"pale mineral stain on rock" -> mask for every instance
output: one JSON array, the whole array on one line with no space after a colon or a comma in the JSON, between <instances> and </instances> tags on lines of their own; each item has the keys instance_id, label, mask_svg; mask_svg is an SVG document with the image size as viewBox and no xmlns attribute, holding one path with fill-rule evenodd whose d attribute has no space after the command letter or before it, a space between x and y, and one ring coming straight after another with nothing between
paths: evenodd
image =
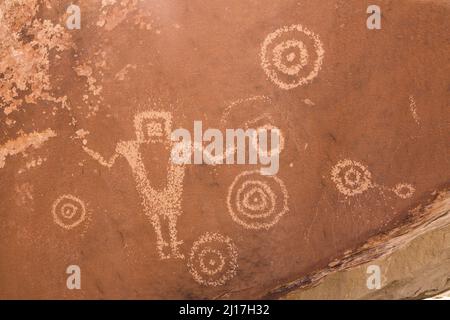
<instances>
[{"instance_id":1,"label":"pale mineral stain on rock","mask_svg":"<svg viewBox=\"0 0 450 320\"><path fill-rule=\"evenodd\" d=\"M25 172L31 169L37 168L41 166L47 159L46 157L42 157L38 156L40 157L34 158L26 162L25 167L19 170L18 173L20 174Z\"/></svg>"},{"instance_id":2,"label":"pale mineral stain on rock","mask_svg":"<svg viewBox=\"0 0 450 320\"><path fill-rule=\"evenodd\" d=\"M413 95L412 94L409 98L410 106L410 111L414 120L417 124L418 125L420 125L420 118L418 114L417 107L417 105L415 99Z\"/></svg>"},{"instance_id":3,"label":"pale mineral stain on rock","mask_svg":"<svg viewBox=\"0 0 450 320\"><path fill-rule=\"evenodd\" d=\"M15 185L15 199L16 205L21 206L27 206L28 208L32 208L33 198L34 188L32 184L28 182L26 182L22 184Z\"/></svg>"},{"instance_id":4,"label":"pale mineral stain on rock","mask_svg":"<svg viewBox=\"0 0 450 320\"><path fill-rule=\"evenodd\" d=\"M96 24L98 27L103 28L107 31L112 31L122 23L132 16L133 16L133 23L139 27L140 29L144 29L148 30L152 29L153 20L149 18L151 16L139 7L139 3L144 2L141 0L123 0L119 2L115 0L108 0L106 1L102 1L102 4L99 17Z\"/></svg>"},{"instance_id":5,"label":"pale mineral stain on rock","mask_svg":"<svg viewBox=\"0 0 450 320\"><path fill-rule=\"evenodd\" d=\"M88 135L89 135L90 132L88 130L82 129L80 129L75 132L76 137L74 138L83 139Z\"/></svg>"},{"instance_id":6,"label":"pale mineral stain on rock","mask_svg":"<svg viewBox=\"0 0 450 320\"><path fill-rule=\"evenodd\" d=\"M23 152L28 148L33 147L36 149L41 147L44 142L57 135L52 129L48 129L41 132L33 132L28 134L24 134L15 139L10 140L0 147L0 168L4 167L6 161L6 157L16 155Z\"/></svg>"},{"instance_id":7,"label":"pale mineral stain on rock","mask_svg":"<svg viewBox=\"0 0 450 320\"><path fill-rule=\"evenodd\" d=\"M7 116L22 107L24 103L29 104L36 104L41 100L50 101L65 105L66 98L53 96L50 75L50 54L53 50L60 51L66 50L72 45L70 36L63 27L48 20L37 19L36 15L42 3L37 0L5 0L0 5L0 36L2 40L0 44L0 74L1 78L0 93L1 98L0 107Z\"/></svg>"},{"instance_id":8,"label":"pale mineral stain on rock","mask_svg":"<svg viewBox=\"0 0 450 320\"><path fill-rule=\"evenodd\" d=\"M311 106L315 106L315 103L309 99L304 99L303 101L306 105Z\"/></svg>"},{"instance_id":9,"label":"pale mineral stain on rock","mask_svg":"<svg viewBox=\"0 0 450 320\"><path fill-rule=\"evenodd\" d=\"M93 75L93 70L91 66L87 64L83 64L74 68L75 71L78 76L82 77L86 77L87 81L88 89L89 92L96 96L100 95L100 94L102 90L102 86L96 84L97 82Z\"/></svg>"},{"instance_id":10,"label":"pale mineral stain on rock","mask_svg":"<svg viewBox=\"0 0 450 320\"><path fill-rule=\"evenodd\" d=\"M82 95L82 99L85 104L84 108L81 109L85 109L89 112L86 113L86 118L91 118L89 117L95 116L100 109L101 104L104 99L101 94L103 90L103 86L100 84L101 80L98 80L94 75L95 73L102 74L102 71L94 70L93 66L98 66L101 68L105 68L106 64L105 60L102 60L102 63L97 62L93 63L90 61L78 65L73 68L77 76L82 77L86 79L86 87L87 93ZM102 54L101 57L105 57Z\"/></svg>"},{"instance_id":11,"label":"pale mineral stain on rock","mask_svg":"<svg viewBox=\"0 0 450 320\"><path fill-rule=\"evenodd\" d=\"M119 81L123 81L127 75L130 69L136 69L136 65L127 64L127 65L120 70L115 76L115 79Z\"/></svg>"}]
</instances>

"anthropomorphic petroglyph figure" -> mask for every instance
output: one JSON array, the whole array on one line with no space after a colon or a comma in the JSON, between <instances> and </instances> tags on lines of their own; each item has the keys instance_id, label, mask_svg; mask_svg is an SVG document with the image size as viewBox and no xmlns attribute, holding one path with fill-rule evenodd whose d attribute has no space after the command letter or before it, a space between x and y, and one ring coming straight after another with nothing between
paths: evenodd
<instances>
[{"instance_id":1,"label":"anthropomorphic petroglyph figure","mask_svg":"<svg viewBox=\"0 0 450 320\"><path fill-rule=\"evenodd\" d=\"M176 226L178 217L181 213L181 200L185 170L184 166L180 165L174 164L169 159L167 170L167 185L161 190L156 190L152 185L147 171L145 167L140 148L144 145L158 143L171 144L170 136L171 132L171 124L172 118L169 112L147 111L135 115L134 124L136 132L136 139L129 141L121 141L116 146L116 154L108 161L104 160L99 154L85 146L83 147L84 151L101 164L107 167L112 167L118 157L123 156L128 162L132 170L136 185L137 190L141 197L145 215L149 218L155 230L157 238L157 247L158 253L161 259L175 258L183 258L183 256L179 251L179 245L183 242L177 240L177 230ZM169 232L168 239L162 234L162 218L168 222ZM170 254L165 253L168 247L170 250Z\"/></svg>"}]
</instances>

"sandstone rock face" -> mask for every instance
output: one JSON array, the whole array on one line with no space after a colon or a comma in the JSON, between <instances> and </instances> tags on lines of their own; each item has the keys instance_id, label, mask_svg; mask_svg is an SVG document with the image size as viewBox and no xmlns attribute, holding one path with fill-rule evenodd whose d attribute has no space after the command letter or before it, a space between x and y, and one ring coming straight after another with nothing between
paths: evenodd
<instances>
[{"instance_id":1,"label":"sandstone rock face","mask_svg":"<svg viewBox=\"0 0 450 320\"><path fill-rule=\"evenodd\" d=\"M450 194L446 191L438 194L432 203L426 206L421 206L411 211L411 215L409 220L385 233L371 238L362 246L355 250L349 251L331 263L327 267L295 281L281 286L271 291L271 295L279 295L300 287L297 292L290 293L287 297L297 297L305 292L314 294L318 293L316 289L306 290L317 285L329 275L337 271L348 270L353 272L345 273L339 273L334 276L334 280L327 280L327 285L331 283L337 284L338 290L328 287L322 291L330 296L337 295L332 299L352 298L411 298L429 294L448 287L446 250L448 245L447 238L437 238L442 243L435 243L432 248L428 248L426 240L419 241L415 239L431 238L435 232L449 224ZM365 268L365 282L361 282L361 271ZM432 256L433 252L437 252L437 259ZM416 271L416 275L411 276L412 270ZM419 244L409 246L412 241ZM415 249L403 249L408 246ZM408 251L413 257L407 256ZM346 282L347 276L351 282Z\"/></svg>"},{"instance_id":2,"label":"sandstone rock face","mask_svg":"<svg viewBox=\"0 0 450 320\"><path fill-rule=\"evenodd\" d=\"M382 13L381 29L367 29L367 5L358 0L250 1L198 1L90 0L70 2L46 0L3 0L0 5L0 298L139 298L180 299L281 298L417 298L448 289L446 270L449 213L450 35L450 1L377 1ZM170 155L177 143L170 138L179 127L197 137L210 128L226 137L226 129L267 129L280 132L279 165L271 175L262 175L263 161L244 164L210 163L236 156L232 151L210 155L201 152L206 145L193 144L193 159L203 157L202 164L176 164ZM367 266L379 263L384 277L382 288L374 292L355 284ZM75 269L81 276L81 289L70 289L69 277ZM331 283L335 278L350 284L347 294ZM418 265L409 257L415 246L422 251ZM438 247L444 254L428 253ZM351 267L348 278L340 275ZM431 278L433 286L423 286ZM75 24L79 13L80 27Z\"/></svg>"},{"instance_id":3,"label":"sandstone rock face","mask_svg":"<svg viewBox=\"0 0 450 320\"><path fill-rule=\"evenodd\" d=\"M324 279L321 283L313 287L295 290L283 297L289 299L420 299L430 297L443 298L449 296L450 278L449 266L450 256L450 228L446 227L441 230L434 231L420 237L404 247L385 257L368 262L351 269L333 274ZM371 266L379 266L381 273L381 289L371 289L367 285ZM440 293L445 293L441 295L435 296Z\"/></svg>"}]
</instances>

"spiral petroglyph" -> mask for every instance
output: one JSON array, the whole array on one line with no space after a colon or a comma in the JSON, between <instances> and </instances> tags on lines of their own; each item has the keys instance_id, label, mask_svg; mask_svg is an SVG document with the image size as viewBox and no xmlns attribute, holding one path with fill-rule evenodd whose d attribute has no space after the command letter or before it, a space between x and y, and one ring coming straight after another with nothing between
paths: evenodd
<instances>
[{"instance_id":1,"label":"spiral petroglyph","mask_svg":"<svg viewBox=\"0 0 450 320\"><path fill-rule=\"evenodd\" d=\"M248 229L268 229L274 226L288 210L288 195L287 190L282 180L275 176L262 176L259 171L246 171L237 176L231 185L228 192L227 201L228 210L234 221Z\"/></svg>"},{"instance_id":2,"label":"spiral petroglyph","mask_svg":"<svg viewBox=\"0 0 450 320\"><path fill-rule=\"evenodd\" d=\"M261 55L261 65L269 79L282 89L287 90L292 89L310 83L318 74L323 64L324 52L323 45L318 35L299 24L283 27L268 35L262 44Z\"/></svg>"},{"instance_id":3,"label":"spiral petroglyph","mask_svg":"<svg viewBox=\"0 0 450 320\"><path fill-rule=\"evenodd\" d=\"M206 286L218 286L222 285L235 276L237 269L237 257L238 255L236 247L230 238L217 233L206 233L195 242L193 246L189 257L188 266L190 272L196 282Z\"/></svg>"},{"instance_id":4,"label":"spiral petroglyph","mask_svg":"<svg viewBox=\"0 0 450 320\"><path fill-rule=\"evenodd\" d=\"M81 224L85 220L86 216L86 208L84 202L78 198L70 194L66 194L61 196L54 201L52 208L52 213L55 223L65 229L72 229Z\"/></svg>"}]
</instances>

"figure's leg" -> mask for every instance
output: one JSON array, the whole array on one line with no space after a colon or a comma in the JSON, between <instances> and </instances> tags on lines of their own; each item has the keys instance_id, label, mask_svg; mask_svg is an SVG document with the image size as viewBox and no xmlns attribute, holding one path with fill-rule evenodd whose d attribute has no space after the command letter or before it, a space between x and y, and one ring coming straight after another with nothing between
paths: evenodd
<instances>
[{"instance_id":1,"label":"figure's leg","mask_svg":"<svg viewBox=\"0 0 450 320\"><path fill-rule=\"evenodd\" d=\"M161 224L159 216L157 214L153 214L150 216L150 220L154 228L156 234L157 240L157 250L160 257L160 259L170 259L170 254L166 254L164 249L170 245L166 242L163 237L161 228Z\"/></svg>"},{"instance_id":2,"label":"figure's leg","mask_svg":"<svg viewBox=\"0 0 450 320\"><path fill-rule=\"evenodd\" d=\"M168 168L167 185L165 189L166 197L170 199L170 203L168 205L171 209L169 213L165 216L169 223L170 245L171 245L172 257L180 259L184 259L184 255L179 252L179 247L184 241L177 241L177 222L178 216L182 213L181 206L182 197L183 189L183 184L185 172L185 167L180 165L175 165L169 162Z\"/></svg>"},{"instance_id":3,"label":"figure's leg","mask_svg":"<svg viewBox=\"0 0 450 320\"><path fill-rule=\"evenodd\" d=\"M151 187L150 182L147 177L147 172L138 149L140 144L136 143L127 143L129 144L122 143L118 149L127 159L132 169L136 184L137 191L143 201L142 204L144 208L144 213L149 219L155 231L157 239L157 251L161 259L169 259L171 254L166 254L165 252L169 245L163 238L160 218L158 214L157 204L154 199L158 198L158 193ZM125 151L127 150L132 150L127 153Z\"/></svg>"},{"instance_id":4,"label":"figure's leg","mask_svg":"<svg viewBox=\"0 0 450 320\"><path fill-rule=\"evenodd\" d=\"M169 231L170 239L171 253L172 257L176 259L184 259L184 255L179 252L179 245L180 245L184 242L182 241L178 241L177 238L177 227L176 229L178 215L176 214L172 214L167 217L169 224Z\"/></svg>"}]
</instances>

